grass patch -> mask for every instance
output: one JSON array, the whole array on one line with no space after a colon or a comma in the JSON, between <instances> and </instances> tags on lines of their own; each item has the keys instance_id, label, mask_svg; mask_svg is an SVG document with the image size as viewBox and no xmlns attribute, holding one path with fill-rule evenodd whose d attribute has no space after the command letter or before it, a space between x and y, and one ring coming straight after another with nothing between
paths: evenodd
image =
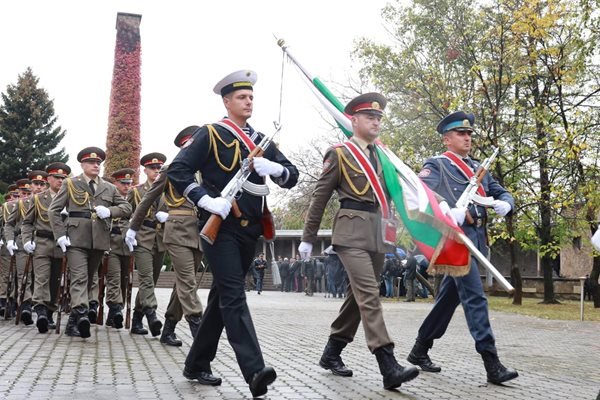
<instances>
[{"instance_id":1,"label":"grass patch","mask_svg":"<svg viewBox=\"0 0 600 400\"><path fill-rule=\"evenodd\" d=\"M490 310L507 312L537 317L539 318L557 320L580 320L580 302L573 300L559 300L561 304L538 304L544 299L536 298L523 298L522 306L512 305L512 298L492 296L488 298L489 306ZM593 302L587 301L584 304L584 320L589 321L600 321L600 309L593 307Z\"/></svg>"}]
</instances>

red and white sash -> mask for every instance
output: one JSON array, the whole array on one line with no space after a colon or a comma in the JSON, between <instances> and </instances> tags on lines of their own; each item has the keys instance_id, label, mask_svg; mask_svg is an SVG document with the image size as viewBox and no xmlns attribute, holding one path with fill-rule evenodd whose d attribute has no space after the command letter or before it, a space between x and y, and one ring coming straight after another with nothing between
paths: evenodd
<instances>
[{"instance_id":1,"label":"red and white sash","mask_svg":"<svg viewBox=\"0 0 600 400\"><path fill-rule=\"evenodd\" d=\"M383 188L374 168L364 153L356 144L351 141L345 141L343 144L353 157L367 177L367 179L373 190L382 210L382 215L385 219L390 217L390 207Z\"/></svg>"},{"instance_id":2,"label":"red and white sash","mask_svg":"<svg viewBox=\"0 0 600 400\"><path fill-rule=\"evenodd\" d=\"M464 176L469 180L474 176L474 173L470 167L464 162L462 158L458 157L455 153L448 151L442 154L442 155L450 160L453 164L457 166ZM479 184L477 191L480 196L487 197L486 193L482 185Z\"/></svg>"},{"instance_id":3,"label":"red and white sash","mask_svg":"<svg viewBox=\"0 0 600 400\"><path fill-rule=\"evenodd\" d=\"M226 129L231 133L239 140L243 143L250 152L257 146L251 139L238 125L228 118L225 118L220 121L216 123Z\"/></svg>"}]
</instances>

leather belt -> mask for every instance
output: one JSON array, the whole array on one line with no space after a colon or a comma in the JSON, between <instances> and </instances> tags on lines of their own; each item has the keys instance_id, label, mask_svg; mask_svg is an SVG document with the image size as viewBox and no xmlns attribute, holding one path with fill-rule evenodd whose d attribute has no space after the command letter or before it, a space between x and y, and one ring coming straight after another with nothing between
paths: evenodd
<instances>
[{"instance_id":1,"label":"leather belt","mask_svg":"<svg viewBox=\"0 0 600 400\"><path fill-rule=\"evenodd\" d=\"M195 216L197 215L195 210L170 210L169 212L169 216Z\"/></svg>"},{"instance_id":2,"label":"leather belt","mask_svg":"<svg viewBox=\"0 0 600 400\"><path fill-rule=\"evenodd\" d=\"M54 237L53 232L44 230L36 230L35 235L37 237L49 239L54 240Z\"/></svg>"},{"instance_id":3,"label":"leather belt","mask_svg":"<svg viewBox=\"0 0 600 400\"><path fill-rule=\"evenodd\" d=\"M119 227L112 227L111 232L111 234L120 235L122 232L121 228Z\"/></svg>"},{"instance_id":4,"label":"leather belt","mask_svg":"<svg viewBox=\"0 0 600 400\"><path fill-rule=\"evenodd\" d=\"M157 228L157 223L154 221L148 220L144 220L142 223L143 226L155 229Z\"/></svg>"},{"instance_id":5,"label":"leather belt","mask_svg":"<svg viewBox=\"0 0 600 400\"><path fill-rule=\"evenodd\" d=\"M378 208L376 204L360 202L349 199L345 199L341 201L341 208L348 209L357 210L361 211L372 212L372 213L377 212L377 208Z\"/></svg>"},{"instance_id":6,"label":"leather belt","mask_svg":"<svg viewBox=\"0 0 600 400\"><path fill-rule=\"evenodd\" d=\"M69 212L69 217L78 218L82 218L91 219L92 215L93 214L89 211L80 211L82 212L76 211L73 211Z\"/></svg>"}]
</instances>

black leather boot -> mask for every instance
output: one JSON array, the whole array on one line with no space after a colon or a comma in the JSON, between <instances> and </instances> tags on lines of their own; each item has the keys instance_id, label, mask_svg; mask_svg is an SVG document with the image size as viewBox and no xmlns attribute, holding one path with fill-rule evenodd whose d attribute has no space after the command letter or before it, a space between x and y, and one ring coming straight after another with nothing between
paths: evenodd
<instances>
[{"instance_id":1,"label":"black leather boot","mask_svg":"<svg viewBox=\"0 0 600 400\"><path fill-rule=\"evenodd\" d=\"M79 337L80 333L77 327L77 319L78 315L76 311L72 311L69 315L68 321L65 330L65 334L68 336L75 337Z\"/></svg>"},{"instance_id":2,"label":"black leather boot","mask_svg":"<svg viewBox=\"0 0 600 400\"><path fill-rule=\"evenodd\" d=\"M351 377L353 374L352 370L348 369L343 362L341 358L341 353L347 344L347 343L334 339L330 337L325 347L321 358L319 364L322 368L330 370L335 375L346 377Z\"/></svg>"},{"instance_id":3,"label":"black leather boot","mask_svg":"<svg viewBox=\"0 0 600 400\"><path fill-rule=\"evenodd\" d=\"M38 328L38 332L41 333L47 333L48 331L48 325L47 310L45 306L40 304L39 304L34 307L34 309L37 315L36 326Z\"/></svg>"},{"instance_id":4,"label":"black leather boot","mask_svg":"<svg viewBox=\"0 0 600 400\"><path fill-rule=\"evenodd\" d=\"M194 339L199 329L200 325L202 319L200 315L193 315L195 316L190 316L186 317L186 319L189 325L192 337Z\"/></svg>"},{"instance_id":5,"label":"black leather boot","mask_svg":"<svg viewBox=\"0 0 600 400\"><path fill-rule=\"evenodd\" d=\"M90 301L89 304L89 308L88 312L87 317L89 320L90 324L96 324L97 319L98 307L98 302L96 301Z\"/></svg>"},{"instance_id":6,"label":"black leather boot","mask_svg":"<svg viewBox=\"0 0 600 400\"><path fill-rule=\"evenodd\" d=\"M0 316L4 316L5 314L6 309L6 305L7 303L5 298L1 298L3 299L0 299Z\"/></svg>"},{"instance_id":7,"label":"black leather boot","mask_svg":"<svg viewBox=\"0 0 600 400\"><path fill-rule=\"evenodd\" d=\"M407 358L409 362L420 367L423 371L432 372L436 372L436 373L441 371L441 367L433 363L428 355L428 350L432 347L432 343L430 344L425 344L417 339L412 349Z\"/></svg>"},{"instance_id":8,"label":"black leather boot","mask_svg":"<svg viewBox=\"0 0 600 400\"><path fill-rule=\"evenodd\" d=\"M206 371L193 371L189 370L186 365L186 367L184 367L183 376L190 380L197 380L200 384L213 386L217 386L221 385L222 379L218 377L213 375L210 368Z\"/></svg>"},{"instance_id":9,"label":"black leather boot","mask_svg":"<svg viewBox=\"0 0 600 400\"><path fill-rule=\"evenodd\" d=\"M76 307L74 310L77 316L77 328L82 338L87 338L91 336L90 329L91 322L88 316L88 310L81 307Z\"/></svg>"},{"instance_id":10,"label":"black leather boot","mask_svg":"<svg viewBox=\"0 0 600 400\"><path fill-rule=\"evenodd\" d=\"M133 334L137 334L144 335L148 334L148 330L145 329L143 325L142 320L144 314L142 312L134 310L132 319L131 332Z\"/></svg>"},{"instance_id":11,"label":"black leather boot","mask_svg":"<svg viewBox=\"0 0 600 400\"><path fill-rule=\"evenodd\" d=\"M267 393L268 389L268 385L272 384L275 380L277 376L276 371L271 367L265 367L254 374L249 384L249 388L254 398L263 396Z\"/></svg>"},{"instance_id":12,"label":"black leather boot","mask_svg":"<svg viewBox=\"0 0 600 400\"><path fill-rule=\"evenodd\" d=\"M500 384L518 377L518 373L516 370L503 366L498 357L497 354L490 352L483 352L481 354L487 374L487 381L494 384Z\"/></svg>"},{"instance_id":13,"label":"black leather boot","mask_svg":"<svg viewBox=\"0 0 600 400\"><path fill-rule=\"evenodd\" d=\"M154 309L148 309L143 313L145 313L150 331L153 337L155 337L161 334L162 323L161 322L157 317Z\"/></svg>"},{"instance_id":14,"label":"black leather boot","mask_svg":"<svg viewBox=\"0 0 600 400\"><path fill-rule=\"evenodd\" d=\"M21 307L21 321L27 326L33 324L32 311L30 302L24 302Z\"/></svg>"},{"instance_id":15,"label":"black leather boot","mask_svg":"<svg viewBox=\"0 0 600 400\"><path fill-rule=\"evenodd\" d=\"M417 377L419 373L418 369L412 366L408 367L403 367L397 362L393 353L394 344L388 344L388 345L378 348L374 353L377 359L381 373L383 377L383 384L385 389L390 390L401 386L402 383L409 381Z\"/></svg>"},{"instance_id":16,"label":"black leather boot","mask_svg":"<svg viewBox=\"0 0 600 400\"><path fill-rule=\"evenodd\" d=\"M49 310L48 309L47 315L48 325L48 329L52 330L56 329L56 323L53 319L53 312Z\"/></svg>"},{"instance_id":17,"label":"black leather boot","mask_svg":"<svg viewBox=\"0 0 600 400\"><path fill-rule=\"evenodd\" d=\"M112 317L111 325L109 325L115 328L115 329L119 329L123 328L123 323L124 319L122 311L122 305L120 304L111 304L109 307L109 316Z\"/></svg>"},{"instance_id":18,"label":"black leather boot","mask_svg":"<svg viewBox=\"0 0 600 400\"><path fill-rule=\"evenodd\" d=\"M175 333L175 329L177 321L166 318L164 328L161 335L160 342L167 345L177 347L182 346L182 341L178 339Z\"/></svg>"}]
</instances>

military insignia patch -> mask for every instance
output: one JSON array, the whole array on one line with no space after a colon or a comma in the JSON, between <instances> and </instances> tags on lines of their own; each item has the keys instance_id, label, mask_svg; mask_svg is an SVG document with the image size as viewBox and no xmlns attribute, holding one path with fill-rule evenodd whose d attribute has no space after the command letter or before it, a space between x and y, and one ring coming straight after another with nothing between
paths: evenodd
<instances>
[{"instance_id":1,"label":"military insignia patch","mask_svg":"<svg viewBox=\"0 0 600 400\"><path fill-rule=\"evenodd\" d=\"M425 168L419 172L418 177L424 178L430 175L431 171L430 169Z\"/></svg>"},{"instance_id":2,"label":"military insignia patch","mask_svg":"<svg viewBox=\"0 0 600 400\"><path fill-rule=\"evenodd\" d=\"M185 148L189 146L193 143L194 139L195 138L190 138L190 139L186 141L184 145L183 144L182 148Z\"/></svg>"}]
</instances>

